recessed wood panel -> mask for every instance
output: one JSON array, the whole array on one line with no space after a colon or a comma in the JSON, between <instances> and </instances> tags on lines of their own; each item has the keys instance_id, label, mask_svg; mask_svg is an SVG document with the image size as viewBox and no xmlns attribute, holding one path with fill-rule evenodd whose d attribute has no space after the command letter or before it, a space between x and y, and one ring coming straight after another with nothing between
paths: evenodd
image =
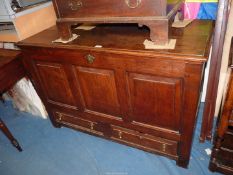
<instances>
[{"instance_id":1,"label":"recessed wood panel","mask_svg":"<svg viewBox=\"0 0 233 175\"><path fill-rule=\"evenodd\" d=\"M181 106L182 96L181 92L182 84L180 79L167 78L163 77L147 75L138 74L134 73L128 73L129 92L129 96L131 104L131 116L132 120L136 123L140 123L148 125L157 126L174 130L179 130L179 125L181 113Z\"/></svg>"},{"instance_id":2,"label":"recessed wood panel","mask_svg":"<svg viewBox=\"0 0 233 175\"><path fill-rule=\"evenodd\" d=\"M53 102L62 104L66 105L75 106L74 98L73 97L68 81L67 77L63 69L62 65L58 64L48 63L43 63L41 62L36 64L39 74L39 76L42 82L42 85L46 94L47 98L49 102Z\"/></svg>"},{"instance_id":3,"label":"recessed wood panel","mask_svg":"<svg viewBox=\"0 0 233 175\"><path fill-rule=\"evenodd\" d=\"M96 112L118 116L120 115L120 107L118 99L117 91L116 86L114 74L114 70L107 70L92 68L81 67L77 67L77 73L83 98L84 98L85 108L88 110Z\"/></svg>"}]
</instances>

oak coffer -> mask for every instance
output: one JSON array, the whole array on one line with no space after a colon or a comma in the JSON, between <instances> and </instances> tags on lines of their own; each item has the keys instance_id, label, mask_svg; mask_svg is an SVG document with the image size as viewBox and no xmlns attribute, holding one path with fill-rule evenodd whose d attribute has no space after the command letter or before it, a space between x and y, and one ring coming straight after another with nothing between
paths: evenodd
<instances>
[{"instance_id":1,"label":"oak coffer","mask_svg":"<svg viewBox=\"0 0 233 175\"><path fill-rule=\"evenodd\" d=\"M140 26L145 25L150 28L150 36L151 40L157 43L164 44L168 42L168 35L169 27L178 11L180 11L180 17L182 17L183 11L183 0L94 0L53 0L54 7L57 15L57 24L60 36L63 40L67 40L72 37L71 25L74 25L78 23L138 23Z\"/></svg>"},{"instance_id":2,"label":"oak coffer","mask_svg":"<svg viewBox=\"0 0 233 175\"><path fill-rule=\"evenodd\" d=\"M176 48L171 50L146 50L142 42L150 35L147 28L138 29L136 25L117 25L101 24L91 31L79 30L73 30L81 35L69 44L56 44L51 42L59 37L57 29L53 27L25 40L18 43L22 50L24 56L23 60L29 76L46 107L52 122L56 127L65 126L132 146L140 149L169 157L177 161L178 166L187 167L189 160L198 106L203 74L203 69L209 53L209 42L212 30L212 22L196 20L184 29L171 28L171 38L176 39Z\"/></svg>"}]
</instances>

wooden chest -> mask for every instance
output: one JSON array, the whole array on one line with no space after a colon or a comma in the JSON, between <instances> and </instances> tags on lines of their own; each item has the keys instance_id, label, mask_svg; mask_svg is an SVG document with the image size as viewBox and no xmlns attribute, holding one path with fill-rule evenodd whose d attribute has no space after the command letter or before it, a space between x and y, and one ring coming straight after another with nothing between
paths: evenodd
<instances>
[{"instance_id":1,"label":"wooden chest","mask_svg":"<svg viewBox=\"0 0 233 175\"><path fill-rule=\"evenodd\" d=\"M145 25L150 28L150 36L151 40L157 43L162 44L167 43L168 39L168 32L169 26L173 20L178 10L182 11L182 6L183 0L118 0L94 0L53 0L54 5L56 13L58 18L57 23L60 35L64 41L72 37L71 26L78 23L138 23L140 26Z\"/></svg>"},{"instance_id":2,"label":"wooden chest","mask_svg":"<svg viewBox=\"0 0 233 175\"><path fill-rule=\"evenodd\" d=\"M148 29L138 30L136 25L119 26L107 25L101 25L90 31L78 31L81 36L70 44L55 44L51 42L59 37L56 27L47 30L18 44L22 49L24 56L24 62L31 79L44 103L52 121L55 127L65 126L112 140L144 150L166 156L176 160L178 165L184 167L188 165L197 112L204 65L208 57L209 51L209 41L212 30L212 22L197 20L184 29L172 29L172 37L177 39L176 49L172 50L146 50L142 44L149 34ZM94 47L101 44L102 48ZM105 37L101 36L105 32Z\"/></svg>"}]
</instances>

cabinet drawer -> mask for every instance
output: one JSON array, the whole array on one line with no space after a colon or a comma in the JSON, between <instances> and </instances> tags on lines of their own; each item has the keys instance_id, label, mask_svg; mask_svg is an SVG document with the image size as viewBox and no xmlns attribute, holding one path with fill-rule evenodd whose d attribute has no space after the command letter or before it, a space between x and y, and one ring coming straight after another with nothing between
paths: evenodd
<instances>
[{"instance_id":1,"label":"cabinet drawer","mask_svg":"<svg viewBox=\"0 0 233 175\"><path fill-rule=\"evenodd\" d=\"M96 17L120 17L124 16L128 17L135 16L153 16L166 15L166 3L161 3L161 0L150 0L149 2L146 0L110 0L112 1L106 0L100 0L96 1L90 0L56 0L57 8L61 15L61 17L77 17L75 18L81 17L85 18Z\"/></svg>"},{"instance_id":2,"label":"cabinet drawer","mask_svg":"<svg viewBox=\"0 0 233 175\"><path fill-rule=\"evenodd\" d=\"M102 132L98 131L98 127L99 128L96 122L91 121L81 118L77 117L79 116L74 116L67 114L66 114L59 112L54 112L55 121L60 124L65 125L72 128L86 132L95 134L100 135L102 136L103 134Z\"/></svg>"},{"instance_id":3,"label":"cabinet drawer","mask_svg":"<svg viewBox=\"0 0 233 175\"><path fill-rule=\"evenodd\" d=\"M141 149L153 152L157 152L163 154L176 158L177 154L177 147L178 145L176 141L173 141L150 135L127 129L113 125L105 123L99 122L95 122L81 118L75 115L75 116L56 111L54 116L56 121L57 122L62 125L63 125L79 130L92 134L106 137L129 145Z\"/></svg>"},{"instance_id":4,"label":"cabinet drawer","mask_svg":"<svg viewBox=\"0 0 233 175\"><path fill-rule=\"evenodd\" d=\"M113 139L114 139L128 143L130 145L151 151L160 152L158 153L166 154L170 156L176 156L177 154L177 146L178 146L177 142L157 137L155 137L151 135L141 133L136 131L130 130L115 126L112 126L113 130Z\"/></svg>"}]
</instances>

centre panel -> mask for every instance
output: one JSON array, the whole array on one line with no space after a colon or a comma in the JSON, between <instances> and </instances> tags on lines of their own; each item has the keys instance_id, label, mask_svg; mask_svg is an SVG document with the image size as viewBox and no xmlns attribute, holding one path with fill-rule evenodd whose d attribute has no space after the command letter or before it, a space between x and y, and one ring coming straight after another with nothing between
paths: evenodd
<instances>
[{"instance_id":1,"label":"centre panel","mask_svg":"<svg viewBox=\"0 0 233 175\"><path fill-rule=\"evenodd\" d=\"M121 112L116 85L115 79L115 75L114 70L108 70L97 68L80 67L76 67L76 71L78 79L80 86L81 92L84 102L85 108L85 112L93 113L99 113L99 115L111 115L115 117L119 117L121 116Z\"/></svg>"}]
</instances>

